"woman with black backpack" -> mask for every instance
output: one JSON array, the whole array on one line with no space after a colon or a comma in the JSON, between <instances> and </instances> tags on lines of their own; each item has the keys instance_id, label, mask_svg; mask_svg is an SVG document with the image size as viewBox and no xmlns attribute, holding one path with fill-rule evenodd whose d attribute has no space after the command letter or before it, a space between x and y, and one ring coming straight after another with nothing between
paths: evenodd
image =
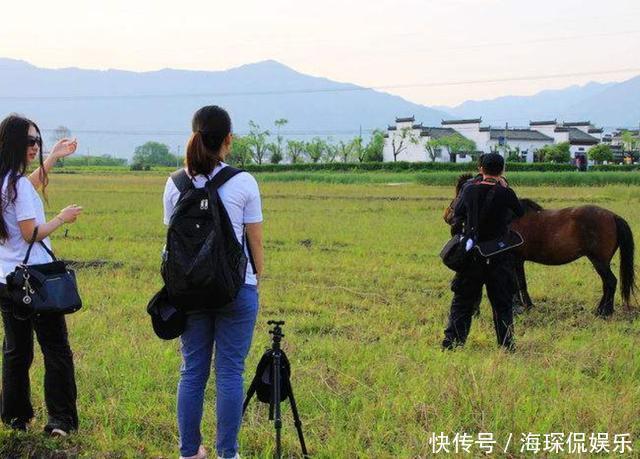
<instances>
[{"instance_id":1,"label":"woman with black backpack","mask_svg":"<svg viewBox=\"0 0 640 459\"><path fill-rule=\"evenodd\" d=\"M45 373L44 388L48 419L44 431L53 436L66 436L69 432L78 428L78 418L76 406L76 387L72 352L69 345L64 314L38 314L25 317L22 310L25 306L18 306L7 294L6 279L24 259L32 240L43 242L32 246L28 264L50 263L51 259L47 249L51 247L49 235L66 223L74 222L83 209L73 204L67 207L47 223L42 201L36 190L40 188L44 194L48 181L48 172L59 159L74 153L78 147L75 139L62 139L55 144L47 158L43 161L41 133L35 123L21 116L10 115L0 123L0 176L2 180L0 200L0 300L4 330L2 377L2 388L0 406L2 422L14 429L25 431L34 414L30 399L29 371L33 358L33 338L34 330L44 356ZM39 168L27 176L27 166L39 158Z\"/></svg>"},{"instance_id":2,"label":"woman with black backpack","mask_svg":"<svg viewBox=\"0 0 640 459\"><path fill-rule=\"evenodd\" d=\"M250 174L243 172L234 175L216 189L233 228L237 242L241 243L247 257L254 261L247 264L244 281L231 305L221 309L201 305L187 309L186 324L180 339L183 361L178 389L177 417L180 436L180 458L202 459L207 457L200 430L203 412L204 394L214 352L215 360L217 431L216 443L217 455L221 458L239 458L237 440L242 415L244 363L250 347L258 311L258 282L263 269L262 220L261 201L257 182ZM192 134L186 149L186 174L193 188L203 188L222 170L227 166L223 161L230 152L232 143L231 122L228 112L217 106L205 106L196 112L192 121ZM166 225L175 224L171 219L182 195L174 179L168 178L164 193L164 221ZM209 205L208 201L201 205L204 210Z\"/></svg>"}]
</instances>

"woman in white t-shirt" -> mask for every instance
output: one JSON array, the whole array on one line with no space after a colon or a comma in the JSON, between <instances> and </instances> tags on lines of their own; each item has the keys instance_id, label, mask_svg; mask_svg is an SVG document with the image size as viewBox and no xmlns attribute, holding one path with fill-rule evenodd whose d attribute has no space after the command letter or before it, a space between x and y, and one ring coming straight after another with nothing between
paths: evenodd
<instances>
[{"instance_id":1,"label":"woman in white t-shirt","mask_svg":"<svg viewBox=\"0 0 640 459\"><path fill-rule=\"evenodd\" d=\"M203 409L205 387L209 376L212 358L215 351L216 406L217 422L216 450L219 458L239 458L237 439L242 416L244 363L250 347L258 310L258 285L263 269L262 218L261 201L257 182L249 173L243 172L234 176L221 186L218 191L233 226L237 239L241 242L246 229L248 245L244 250L250 249L255 264L255 274L249 262L244 285L240 290L231 309L224 313L200 311L187 314L185 330L181 336L181 346L183 362L178 390L178 420L181 458L201 459L207 457L200 431ZM227 111L217 106L206 106L196 112L192 121L192 135L186 148L186 170L195 187L201 187L226 165L223 161L230 151L232 142L231 121ZM168 225L180 194L173 181L170 177L166 184L164 195L164 222Z\"/></svg>"},{"instance_id":2,"label":"woman in white t-shirt","mask_svg":"<svg viewBox=\"0 0 640 459\"><path fill-rule=\"evenodd\" d=\"M64 224L74 222L83 209L73 204L67 207L51 220L46 222L43 204L36 189L40 188L44 194L48 181L48 172L58 159L74 153L77 147L76 139L63 139L56 143L47 158L43 162L41 133L35 123L21 116L10 115L0 123L0 178L2 185L0 196L0 301L4 331L2 370L2 390L0 394L0 413L2 422L17 430L25 430L34 414L30 399L29 369L33 359L33 336L34 330L44 356L45 373L44 390L48 416L45 432L53 436L66 436L69 432L78 428L78 419L76 405L76 388L72 355L68 340L64 315L42 314L23 320L17 318L18 312L6 294L6 278L24 258L30 242L35 232L35 241L42 241L50 248L49 235ZM28 263L33 264L47 263L51 260L45 249L39 244L34 244ZM31 175L26 175L27 166L38 157L39 167Z\"/></svg>"}]
</instances>

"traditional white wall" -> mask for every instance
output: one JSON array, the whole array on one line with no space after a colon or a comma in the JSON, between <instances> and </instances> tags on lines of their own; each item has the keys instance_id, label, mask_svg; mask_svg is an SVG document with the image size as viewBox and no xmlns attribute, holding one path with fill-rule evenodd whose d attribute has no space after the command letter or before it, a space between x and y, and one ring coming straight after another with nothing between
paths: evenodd
<instances>
[{"instance_id":1,"label":"traditional white wall","mask_svg":"<svg viewBox=\"0 0 640 459\"><path fill-rule=\"evenodd\" d=\"M487 145L490 139L490 132L480 131L480 122L475 123L455 124L443 124L443 126L454 130L475 143L477 151L489 152Z\"/></svg>"},{"instance_id":2,"label":"traditional white wall","mask_svg":"<svg viewBox=\"0 0 640 459\"><path fill-rule=\"evenodd\" d=\"M535 130L554 139L555 141L555 134L556 136L555 130L557 126L557 122L556 124L548 125L534 125L530 126L530 129Z\"/></svg>"},{"instance_id":3,"label":"traditional white wall","mask_svg":"<svg viewBox=\"0 0 640 459\"><path fill-rule=\"evenodd\" d=\"M520 148L519 149L521 153L526 151L526 162L534 162L534 152L543 147L547 145L551 145L554 143L551 141L513 140L507 140L507 145L512 149ZM488 142L489 150L487 151L492 151L497 148L499 153L504 157L504 150L500 148L498 140L490 140L489 144Z\"/></svg>"},{"instance_id":4,"label":"traditional white wall","mask_svg":"<svg viewBox=\"0 0 640 459\"><path fill-rule=\"evenodd\" d=\"M418 140L417 145L405 139L406 148L397 156L396 161L419 162L431 162L431 159L425 148L426 144L430 139L430 137L420 135L422 131L419 129L412 129L412 133ZM388 136L385 140L383 152L383 162L394 162L392 139L395 137L397 146L401 140L400 128L397 130L387 131ZM440 157L436 158L435 162L450 162L450 152L444 147L441 152Z\"/></svg>"}]
</instances>

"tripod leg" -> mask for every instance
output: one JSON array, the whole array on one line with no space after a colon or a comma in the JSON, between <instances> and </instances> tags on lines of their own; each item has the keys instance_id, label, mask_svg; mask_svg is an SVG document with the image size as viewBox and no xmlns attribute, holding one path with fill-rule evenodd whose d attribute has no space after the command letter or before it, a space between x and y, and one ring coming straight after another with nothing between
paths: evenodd
<instances>
[{"instance_id":1,"label":"tripod leg","mask_svg":"<svg viewBox=\"0 0 640 459\"><path fill-rule=\"evenodd\" d=\"M287 376L285 383L288 389L290 402L295 425L298 435L303 455L305 458L309 457L304 438L302 427L302 423L299 416L295 399L291 383L289 378Z\"/></svg>"},{"instance_id":2,"label":"tripod leg","mask_svg":"<svg viewBox=\"0 0 640 459\"><path fill-rule=\"evenodd\" d=\"M282 425L280 404L281 388L281 355L279 350L273 353L273 396L272 400L274 405L274 421L276 433L276 458L281 459L281 429Z\"/></svg>"}]
</instances>

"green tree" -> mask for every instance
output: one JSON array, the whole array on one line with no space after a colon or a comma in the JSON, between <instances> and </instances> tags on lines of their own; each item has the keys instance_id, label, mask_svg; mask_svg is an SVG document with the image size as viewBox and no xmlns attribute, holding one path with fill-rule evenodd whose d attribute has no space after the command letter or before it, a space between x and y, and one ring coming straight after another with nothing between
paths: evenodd
<instances>
[{"instance_id":1,"label":"green tree","mask_svg":"<svg viewBox=\"0 0 640 459\"><path fill-rule=\"evenodd\" d=\"M344 140L339 141L336 147L338 155L342 161L342 162L347 163L351 161L353 157L354 148L355 148L354 140L348 142L342 141Z\"/></svg>"},{"instance_id":2,"label":"green tree","mask_svg":"<svg viewBox=\"0 0 640 459\"><path fill-rule=\"evenodd\" d=\"M284 118L280 118L274 122L276 129L276 138L277 152L281 162L283 158L284 154L283 149L283 138L280 133L280 129L287 124L288 124L288 120ZM275 154L274 150L271 155Z\"/></svg>"},{"instance_id":3,"label":"green tree","mask_svg":"<svg viewBox=\"0 0 640 459\"><path fill-rule=\"evenodd\" d=\"M137 147L134 152L132 163L134 165L142 166L143 170L153 166L174 166L179 159L177 157L170 153L168 145L154 141L150 141Z\"/></svg>"},{"instance_id":4,"label":"green tree","mask_svg":"<svg viewBox=\"0 0 640 459\"><path fill-rule=\"evenodd\" d=\"M374 130L371 138L368 143L364 149L364 161L369 162L383 162L383 153L385 141L384 132L378 130Z\"/></svg>"},{"instance_id":5,"label":"green tree","mask_svg":"<svg viewBox=\"0 0 640 459\"><path fill-rule=\"evenodd\" d=\"M283 156L281 152L281 147L276 143L272 143L267 145L267 147L270 153L270 157L269 159L270 163L274 164L278 164L283 160Z\"/></svg>"},{"instance_id":6,"label":"green tree","mask_svg":"<svg viewBox=\"0 0 640 459\"><path fill-rule=\"evenodd\" d=\"M244 167L252 162L252 152L250 142L247 136L236 136L233 140L230 153L227 158L229 164L236 166Z\"/></svg>"},{"instance_id":7,"label":"green tree","mask_svg":"<svg viewBox=\"0 0 640 459\"><path fill-rule=\"evenodd\" d=\"M471 140L457 133L456 133L441 137L439 140L440 145L447 148L450 154L458 154L463 153L465 154L474 152L476 149L476 144Z\"/></svg>"},{"instance_id":8,"label":"green tree","mask_svg":"<svg viewBox=\"0 0 640 459\"><path fill-rule=\"evenodd\" d=\"M394 131L390 134L392 141L391 139L392 150L394 162L397 161L397 157L403 152L407 149L410 144L418 144L418 139L414 132L412 127L406 127L401 129L398 131Z\"/></svg>"},{"instance_id":9,"label":"green tree","mask_svg":"<svg viewBox=\"0 0 640 459\"><path fill-rule=\"evenodd\" d=\"M361 136L356 136L352 141L353 145L353 149L354 155L358 161L359 162L361 163L365 161L366 150L363 146L363 140ZM384 137L383 140L384 142Z\"/></svg>"},{"instance_id":10,"label":"green tree","mask_svg":"<svg viewBox=\"0 0 640 459\"><path fill-rule=\"evenodd\" d=\"M543 160L546 162L562 163L566 163L570 161L571 157L570 152L570 146L569 142L564 142L554 145L550 145L546 146L538 151L543 155Z\"/></svg>"},{"instance_id":11,"label":"green tree","mask_svg":"<svg viewBox=\"0 0 640 459\"><path fill-rule=\"evenodd\" d=\"M339 152L339 148L338 145L331 143L331 139L329 139L325 146L325 151L323 157L323 158L327 163L331 163L335 161L338 156Z\"/></svg>"},{"instance_id":12,"label":"green tree","mask_svg":"<svg viewBox=\"0 0 640 459\"><path fill-rule=\"evenodd\" d=\"M258 124L253 121L249 121L249 125L250 129L249 133L246 137L248 140L249 145L251 149L253 160L258 164L262 164L268 151L268 139L271 133L267 130L262 130Z\"/></svg>"},{"instance_id":13,"label":"green tree","mask_svg":"<svg viewBox=\"0 0 640 459\"><path fill-rule=\"evenodd\" d=\"M327 143L322 139L318 137L314 137L313 139L305 144L305 150L310 160L314 163L318 163L323 157L326 151L327 147Z\"/></svg>"},{"instance_id":14,"label":"green tree","mask_svg":"<svg viewBox=\"0 0 640 459\"><path fill-rule=\"evenodd\" d=\"M506 145L503 151L504 151L504 156L508 162L520 162L522 161L522 157L520 149L520 147L511 148L510 146Z\"/></svg>"},{"instance_id":15,"label":"green tree","mask_svg":"<svg viewBox=\"0 0 640 459\"><path fill-rule=\"evenodd\" d=\"M640 143L640 132L638 136L634 136L632 132L626 130L621 133L621 140L625 151L631 153L637 148Z\"/></svg>"},{"instance_id":16,"label":"green tree","mask_svg":"<svg viewBox=\"0 0 640 459\"><path fill-rule=\"evenodd\" d=\"M439 140L440 139L430 138L425 145L425 150L429 159L433 162L435 162L437 158L441 157L442 145Z\"/></svg>"},{"instance_id":17,"label":"green tree","mask_svg":"<svg viewBox=\"0 0 640 459\"><path fill-rule=\"evenodd\" d=\"M600 164L605 161L609 161L609 162L613 161L613 153L610 146L603 144L599 144L590 149L588 153L589 158L597 164Z\"/></svg>"},{"instance_id":18,"label":"green tree","mask_svg":"<svg viewBox=\"0 0 640 459\"><path fill-rule=\"evenodd\" d=\"M287 140L287 154L289 161L293 164L301 163L304 159L305 143L299 140Z\"/></svg>"},{"instance_id":19,"label":"green tree","mask_svg":"<svg viewBox=\"0 0 640 459\"><path fill-rule=\"evenodd\" d=\"M66 158L65 164L68 166L124 166L127 164L127 160L124 158L117 158L113 156L105 155L95 156L74 157Z\"/></svg>"}]
</instances>

